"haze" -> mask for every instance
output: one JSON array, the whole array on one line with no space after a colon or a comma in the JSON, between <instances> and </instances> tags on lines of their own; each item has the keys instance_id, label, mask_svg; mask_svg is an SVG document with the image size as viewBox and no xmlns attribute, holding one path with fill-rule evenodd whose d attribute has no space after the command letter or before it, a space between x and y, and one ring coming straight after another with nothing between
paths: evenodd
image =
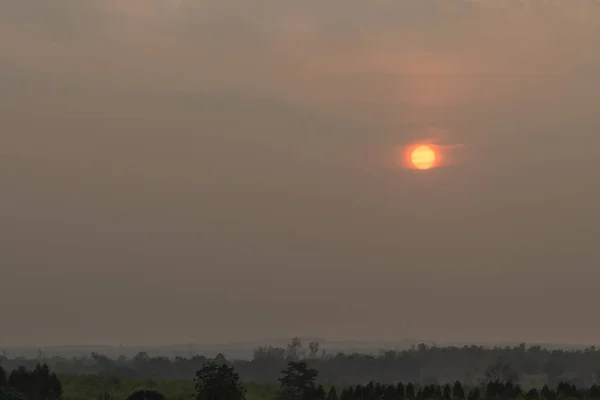
<instances>
[{"instance_id":1,"label":"haze","mask_svg":"<svg viewBox=\"0 0 600 400\"><path fill-rule=\"evenodd\" d=\"M597 307L599 214L600 5L597 1L421 0L126 0L4 0L0 2L0 310L2 317L2 345L213 343L310 334L330 339L393 340L411 337L443 341L550 341L564 343L598 343L600 321L593 317ZM398 147L427 138L446 146L451 164L424 173L401 168L394 158Z\"/></svg>"}]
</instances>

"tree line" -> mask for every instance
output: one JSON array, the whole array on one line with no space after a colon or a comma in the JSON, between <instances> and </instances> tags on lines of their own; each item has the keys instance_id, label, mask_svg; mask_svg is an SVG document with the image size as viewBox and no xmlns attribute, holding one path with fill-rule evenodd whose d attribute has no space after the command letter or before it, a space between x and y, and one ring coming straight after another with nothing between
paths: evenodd
<instances>
[{"instance_id":1,"label":"tree line","mask_svg":"<svg viewBox=\"0 0 600 400\"><path fill-rule=\"evenodd\" d=\"M265 400L492 400L551 400L570 399L577 400L600 399L600 386L594 385L585 389L568 382L560 382L553 390L546 384L539 391L536 387L523 391L518 382L518 377L507 364L498 363L488 368L483 381L479 385L469 386L457 381L443 385L406 383L388 384L377 383L372 381L365 384L325 387L317 382L319 371L309 366L306 361L288 361L286 369L281 370L278 378L279 388L274 398ZM28 370L21 366L8 375L0 366L0 400L59 400L63 393L61 384L56 374L51 372L48 366L39 364L32 370ZM213 360L206 362L195 374L193 381L195 400L246 400L246 389L239 375L234 368L226 363L219 364ZM150 389L138 389L122 400L167 400L163 393ZM97 400L118 400L109 393L103 393Z\"/></svg>"},{"instance_id":2,"label":"tree line","mask_svg":"<svg viewBox=\"0 0 600 400\"><path fill-rule=\"evenodd\" d=\"M507 365L497 364L489 368L486 374L487 382L477 386L468 387L457 381L452 384L438 385L421 385L410 383L385 384L370 382L364 385L359 384L346 386L339 389L332 385L327 391L323 385L317 384L318 370L309 367L306 361L289 361L286 369L279 372L279 389L274 400L492 400L551 400L568 399L577 400L600 399L600 386L594 385L584 390L568 382L561 382L552 390L547 384L539 391L534 387L525 392L513 379L516 375L504 375L507 371ZM246 400L246 391L239 375L234 368L226 364L219 364L209 360L194 376L195 400ZM129 396L127 400L165 400L162 394L152 391L140 390Z\"/></svg>"},{"instance_id":3,"label":"tree line","mask_svg":"<svg viewBox=\"0 0 600 400\"><path fill-rule=\"evenodd\" d=\"M7 375L4 369L0 366L0 400L56 400L60 398L62 394L62 386L55 372L51 373L48 366L38 364L34 369L29 370L22 366L19 367Z\"/></svg>"},{"instance_id":4,"label":"tree line","mask_svg":"<svg viewBox=\"0 0 600 400\"><path fill-rule=\"evenodd\" d=\"M305 361L289 361L286 369L281 371L278 379L280 387L274 400L491 400L517 400L600 399L600 386L594 385L586 389L578 389L575 385L565 382L560 383L552 390L546 384L539 392L535 387L523 392L518 383L512 381L513 375L505 376L507 365L498 364L489 368L485 378L489 380L480 386L465 387L459 380L452 384L438 385L419 385L411 383L384 384L372 382L362 385L350 385L339 389L332 385L327 391L323 385L317 384L318 370L309 367ZM194 381L196 400L246 400L246 392L239 375L234 368L225 364L218 365L213 361L209 361L197 372ZM137 392L126 400L143 400ZM161 394L154 392L152 398L159 400L163 398Z\"/></svg>"},{"instance_id":5,"label":"tree line","mask_svg":"<svg viewBox=\"0 0 600 400\"><path fill-rule=\"evenodd\" d=\"M421 385L450 383L458 381L471 385L476 384L481 380L489 366L499 362L510 366L512 371L520 377L521 384L525 387L541 387L546 384L554 388L560 381L568 381L580 387L588 386L600 382L600 350L593 347L583 350L550 350L535 346L526 346L485 348L480 346L440 347L422 344L403 351L385 351L378 354L326 354L315 341L304 347L299 339L295 339L285 348L262 347L255 349L253 360L227 360L222 354L213 359L218 364L225 363L235 368L242 380L263 383L276 382L280 371L291 361L305 360L309 366L320 371L318 381L333 384L365 384L371 380L387 384L410 381ZM46 363L57 373L82 374L105 374L123 378L186 379L200 369L209 359L201 355L185 358L152 357L142 352L132 358L121 357L114 359L94 353L87 357L69 358L57 357L28 360L22 358L10 359L0 356L0 364L11 370L19 366L34 368L37 363Z\"/></svg>"}]
</instances>

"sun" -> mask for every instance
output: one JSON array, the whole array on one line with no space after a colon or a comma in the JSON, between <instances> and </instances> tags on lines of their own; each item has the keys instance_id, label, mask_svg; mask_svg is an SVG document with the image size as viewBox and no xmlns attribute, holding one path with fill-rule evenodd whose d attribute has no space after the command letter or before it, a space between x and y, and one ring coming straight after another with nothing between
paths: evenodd
<instances>
[{"instance_id":1,"label":"sun","mask_svg":"<svg viewBox=\"0 0 600 400\"><path fill-rule=\"evenodd\" d=\"M436 153L430 146L426 145L420 145L413 149L410 155L411 162L415 168L422 170L426 170L431 168L435 166L436 160Z\"/></svg>"}]
</instances>

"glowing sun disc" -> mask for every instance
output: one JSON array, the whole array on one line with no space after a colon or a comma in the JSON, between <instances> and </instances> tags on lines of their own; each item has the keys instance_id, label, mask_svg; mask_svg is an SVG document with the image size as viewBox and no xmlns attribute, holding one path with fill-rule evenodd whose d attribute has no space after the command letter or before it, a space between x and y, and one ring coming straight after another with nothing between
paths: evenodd
<instances>
[{"instance_id":1,"label":"glowing sun disc","mask_svg":"<svg viewBox=\"0 0 600 400\"><path fill-rule=\"evenodd\" d=\"M419 169L424 170L432 168L435 164L436 160L436 154L434 150L430 146L424 145L420 145L413 150L410 157L412 163L415 168Z\"/></svg>"}]
</instances>

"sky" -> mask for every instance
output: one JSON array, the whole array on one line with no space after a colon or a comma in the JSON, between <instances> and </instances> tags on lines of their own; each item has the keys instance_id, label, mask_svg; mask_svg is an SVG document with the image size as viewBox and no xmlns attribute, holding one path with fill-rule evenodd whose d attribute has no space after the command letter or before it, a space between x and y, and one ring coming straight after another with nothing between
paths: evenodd
<instances>
[{"instance_id":1,"label":"sky","mask_svg":"<svg viewBox=\"0 0 600 400\"><path fill-rule=\"evenodd\" d=\"M4 0L0 2L0 280L1 345L217 343L299 335L362 340L513 341L599 344L600 322L595 315L600 274L599 149L600 141L600 3L592 0L549 1L499 0L126 0ZM399 160L407 145L428 142L438 145L445 163L425 172L405 168Z\"/></svg>"}]
</instances>

